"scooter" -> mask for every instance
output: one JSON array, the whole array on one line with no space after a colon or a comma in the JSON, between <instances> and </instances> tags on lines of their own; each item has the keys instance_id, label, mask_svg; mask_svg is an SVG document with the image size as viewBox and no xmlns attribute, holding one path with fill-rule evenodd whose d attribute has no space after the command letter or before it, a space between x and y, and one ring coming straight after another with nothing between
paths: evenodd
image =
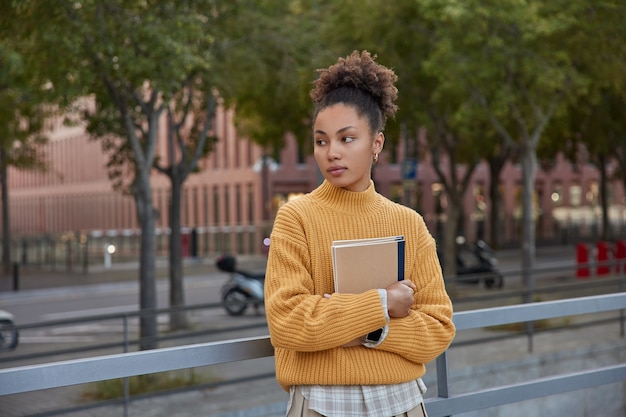
<instances>
[{"instance_id":1,"label":"scooter","mask_svg":"<svg viewBox=\"0 0 626 417\"><path fill-rule=\"evenodd\" d=\"M14 316L10 313L4 310L0 310L0 351L13 350L17 347L19 339L19 335L18 331L15 327L14 320Z\"/></svg>"},{"instance_id":2,"label":"scooter","mask_svg":"<svg viewBox=\"0 0 626 417\"><path fill-rule=\"evenodd\" d=\"M230 277L222 287L221 291L223 306L228 314L232 316L239 316L243 314L250 304L254 307L256 314L260 314L259 309L264 303L264 287L265 273L252 273L240 270L236 268L236 259L231 255L226 254L219 257L216 261L216 265L219 270L229 273Z\"/></svg>"},{"instance_id":3,"label":"scooter","mask_svg":"<svg viewBox=\"0 0 626 417\"><path fill-rule=\"evenodd\" d=\"M457 275L459 278L459 282L477 284L483 279L486 288L503 288L503 275L496 269L497 260L493 251L484 241L478 240L471 248L459 248L457 254ZM471 261L467 259L468 255L473 258Z\"/></svg>"}]
</instances>

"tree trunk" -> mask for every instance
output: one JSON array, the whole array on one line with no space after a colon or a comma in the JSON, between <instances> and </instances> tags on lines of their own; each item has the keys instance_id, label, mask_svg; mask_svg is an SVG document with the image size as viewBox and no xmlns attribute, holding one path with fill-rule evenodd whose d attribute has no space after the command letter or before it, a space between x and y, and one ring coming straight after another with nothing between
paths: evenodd
<instances>
[{"instance_id":1,"label":"tree trunk","mask_svg":"<svg viewBox=\"0 0 626 417\"><path fill-rule=\"evenodd\" d=\"M523 282L526 287L527 291L525 298L525 302L532 302L531 295L533 288L533 276L532 271L534 267L535 255L535 226L533 200L534 187L536 175L537 163L536 149L528 140L526 144L523 148L522 163L522 177L523 185L522 208L522 270Z\"/></svg>"},{"instance_id":2,"label":"tree trunk","mask_svg":"<svg viewBox=\"0 0 626 417\"><path fill-rule=\"evenodd\" d=\"M452 297L457 297L457 265L456 261L457 257L457 244L456 242L459 219L462 213L459 206L455 200L449 199L448 206L446 212L447 217L444 229L443 248L444 248L443 259L443 269L444 277L450 278L446 282L446 288Z\"/></svg>"},{"instance_id":3,"label":"tree trunk","mask_svg":"<svg viewBox=\"0 0 626 417\"><path fill-rule=\"evenodd\" d=\"M606 164L607 160L606 155L602 154L599 157L599 161L598 168L600 172L600 176L599 193L602 221L601 240L606 241L613 239L612 232L609 221L608 210L608 188L607 186L608 178L606 170Z\"/></svg>"},{"instance_id":4,"label":"tree trunk","mask_svg":"<svg viewBox=\"0 0 626 417\"><path fill-rule=\"evenodd\" d=\"M499 190L499 179L503 164L490 159L489 164L490 179L488 195L489 193L489 207L488 211L489 225L489 245L495 249L500 248L501 240L503 236L502 229L500 226L500 209L502 202Z\"/></svg>"},{"instance_id":5,"label":"tree trunk","mask_svg":"<svg viewBox=\"0 0 626 417\"><path fill-rule=\"evenodd\" d=\"M185 302L182 268L181 237L181 204L182 182L172 177L171 186L170 219L169 218L170 230L170 238L169 245L170 249L169 256L169 281L170 289L169 294L170 308L174 309L170 314L170 330L176 330L189 328L185 312L177 310L177 308L184 306Z\"/></svg>"},{"instance_id":6,"label":"tree trunk","mask_svg":"<svg viewBox=\"0 0 626 417\"><path fill-rule=\"evenodd\" d=\"M9 197L8 196L8 171L6 150L0 147L0 184L2 195L2 261L4 274L7 276L11 274L11 241Z\"/></svg>"},{"instance_id":7,"label":"tree trunk","mask_svg":"<svg viewBox=\"0 0 626 417\"><path fill-rule=\"evenodd\" d=\"M137 214L141 229L139 278L140 282L140 308L141 312L140 323L140 350L154 349L158 347L158 338L157 317L155 311L157 307L156 300L156 265L155 212L153 207L149 171L147 172L138 172L136 177L135 190L135 195Z\"/></svg>"}]
</instances>

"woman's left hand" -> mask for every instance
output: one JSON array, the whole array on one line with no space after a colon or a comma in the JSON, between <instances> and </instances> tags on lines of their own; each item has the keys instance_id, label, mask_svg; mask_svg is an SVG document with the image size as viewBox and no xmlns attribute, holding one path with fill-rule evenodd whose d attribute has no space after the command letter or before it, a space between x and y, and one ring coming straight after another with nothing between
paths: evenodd
<instances>
[{"instance_id":1,"label":"woman's left hand","mask_svg":"<svg viewBox=\"0 0 626 417\"><path fill-rule=\"evenodd\" d=\"M386 288L387 294L388 312L390 317L395 318L402 318L408 316L414 301L414 295L416 288L415 284L407 279L402 281L399 281L392 284Z\"/></svg>"}]
</instances>

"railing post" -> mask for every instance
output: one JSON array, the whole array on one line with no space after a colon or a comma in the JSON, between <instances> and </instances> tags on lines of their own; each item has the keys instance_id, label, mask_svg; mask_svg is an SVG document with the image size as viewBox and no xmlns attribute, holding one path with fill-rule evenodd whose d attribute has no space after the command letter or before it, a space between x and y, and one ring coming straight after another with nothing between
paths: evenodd
<instances>
[{"instance_id":1,"label":"railing post","mask_svg":"<svg viewBox=\"0 0 626 417\"><path fill-rule=\"evenodd\" d=\"M445 398L449 397L448 367L447 355L447 350L436 358L436 363L437 381L438 397Z\"/></svg>"},{"instance_id":2,"label":"railing post","mask_svg":"<svg viewBox=\"0 0 626 417\"><path fill-rule=\"evenodd\" d=\"M527 349L529 353L532 353L534 349L534 322L530 321L525 323L525 328L527 336ZM527 288L524 303L533 303L533 287L529 285Z\"/></svg>"},{"instance_id":3,"label":"railing post","mask_svg":"<svg viewBox=\"0 0 626 417\"><path fill-rule=\"evenodd\" d=\"M128 417L128 414L130 402L130 390L129 377L125 377L123 381L124 387L124 417ZM123 319L123 326L124 330L123 334L124 348L124 353L127 353L129 350L129 346L128 323L128 314L124 314Z\"/></svg>"},{"instance_id":4,"label":"railing post","mask_svg":"<svg viewBox=\"0 0 626 417\"><path fill-rule=\"evenodd\" d=\"M124 314L123 319L123 337L124 353L127 353L129 349L129 345L128 324L128 314Z\"/></svg>"},{"instance_id":5,"label":"railing post","mask_svg":"<svg viewBox=\"0 0 626 417\"><path fill-rule=\"evenodd\" d=\"M618 282L619 288L619 292L624 292L626 289L626 260L621 260L617 266L619 269L619 278ZM625 335L625 310L620 308L620 336L623 338Z\"/></svg>"},{"instance_id":6,"label":"railing post","mask_svg":"<svg viewBox=\"0 0 626 417\"><path fill-rule=\"evenodd\" d=\"M19 291L20 284L19 267L20 269L19 263L15 262L13 264L13 275L12 273L13 281L13 291Z\"/></svg>"}]
</instances>

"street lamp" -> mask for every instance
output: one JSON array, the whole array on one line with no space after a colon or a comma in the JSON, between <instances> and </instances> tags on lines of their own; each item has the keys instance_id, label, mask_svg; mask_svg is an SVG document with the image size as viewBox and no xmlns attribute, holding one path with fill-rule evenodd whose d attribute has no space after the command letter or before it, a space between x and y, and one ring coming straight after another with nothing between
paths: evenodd
<instances>
[{"instance_id":1,"label":"street lamp","mask_svg":"<svg viewBox=\"0 0 626 417\"><path fill-rule=\"evenodd\" d=\"M105 269L109 269L111 266L112 260L112 256L115 252L116 250L115 245L107 243L105 243L104 246L104 265Z\"/></svg>"}]
</instances>

